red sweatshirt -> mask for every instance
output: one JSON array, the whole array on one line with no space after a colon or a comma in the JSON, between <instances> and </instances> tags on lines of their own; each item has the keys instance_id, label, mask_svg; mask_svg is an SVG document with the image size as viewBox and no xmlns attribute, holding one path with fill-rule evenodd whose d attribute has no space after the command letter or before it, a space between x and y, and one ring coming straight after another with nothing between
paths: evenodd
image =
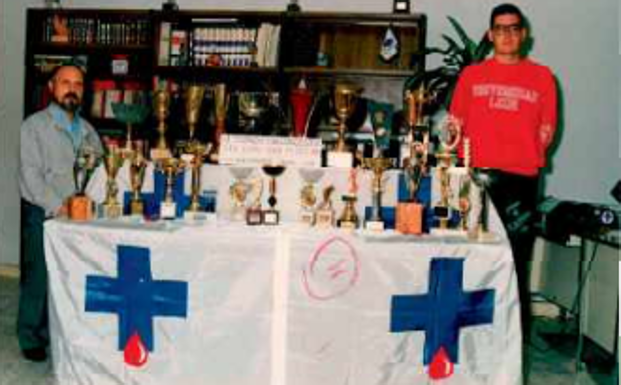
<instances>
[{"instance_id":1,"label":"red sweatshirt","mask_svg":"<svg viewBox=\"0 0 621 385\"><path fill-rule=\"evenodd\" d=\"M557 93L554 78L549 69L528 59L524 59L516 64L502 64L492 58L466 68L460 75L451 104L451 113L463 122L464 136L470 138L472 162L473 167L488 167L516 174L533 176L538 174L540 168L545 166L547 148L556 129L557 119ZM542 129L546 125L550 130L542 136Z\"/></svg>"}]
</instances>

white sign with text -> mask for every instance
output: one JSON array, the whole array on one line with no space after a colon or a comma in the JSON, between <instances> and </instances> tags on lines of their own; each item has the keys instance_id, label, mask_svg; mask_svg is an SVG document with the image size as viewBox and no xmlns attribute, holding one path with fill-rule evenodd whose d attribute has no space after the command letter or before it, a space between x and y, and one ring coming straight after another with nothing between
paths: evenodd
<instances>
[{"instance_id":1,"label":"white sign with text","mask_svg":"<svg viewBox=\"0 0 621 385\"><path fill-rule=\"evenodd\" d=\"M221 137L219 153L219 164L236 165L261 166L271 164L281 164L288 167L321 167L321 155L322 143L321 139L313 138L272 136L242 135L232 135L226 134Z\"/></svg>"}]
</instances>

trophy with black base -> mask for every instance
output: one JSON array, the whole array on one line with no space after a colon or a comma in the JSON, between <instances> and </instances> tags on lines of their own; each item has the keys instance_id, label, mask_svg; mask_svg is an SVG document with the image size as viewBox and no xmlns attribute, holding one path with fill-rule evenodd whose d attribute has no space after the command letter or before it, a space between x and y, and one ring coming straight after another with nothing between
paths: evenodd
<instances>
[{"instance_id":1,"label":"trophy with black base","mask_svg":"<svg viewBox=\"0 0 621 385\"><path fill-rule=\"evenodd\" d=\"M75 160L73 170L75 189L75 194L68 199L68 216L71 220L78 221L87 221L93 219L93 202L85 193L86 188L98 164L98 157L92 148L84 148L78 152Z\"/></svg>"},{"instance_id":2,"label":"trophy with black base","mask_svg":"<svg viewBox=\"0 0 621 385\"><path fill-rule=\"evenodd\" d=\"M277 177L283 174L285 170L285 166L281 165L267 165L262 167L263 171L270 177L269 186L269 194L268 203L270 208L263 211L263 224L268 225L275 225L279 224L280 220L280 214L278 210L276 210L277 198L276 199L277 187Z\"/></svg>"},{"instance_id":3,"label":"trophy with black base","mask_svg":"<svg viewBox=\"0 0 621 385\"><path fill-rule=\"evenodd\" d=\"M315 223L316 228L330 228L334 227L335 223L335 213L332 202L331 196L334 191L334 187L331 185L323 189L323 200L319 204L316 212Z\"/></svg>"}]
</instances>

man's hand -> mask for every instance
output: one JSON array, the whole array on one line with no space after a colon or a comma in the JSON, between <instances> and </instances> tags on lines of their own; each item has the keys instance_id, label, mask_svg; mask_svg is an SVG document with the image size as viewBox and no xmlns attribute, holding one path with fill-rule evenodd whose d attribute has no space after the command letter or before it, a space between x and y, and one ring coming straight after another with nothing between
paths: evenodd
<instances>
[{"instance_id":1,"label":"man's hand","mask_svg":"<svg viewBox=\"0 0 621 385\"><path fill-rule=\"evenodd\" d=\"M68 204L65 202L59 207L55 214L55 217L67 217L68 215Z\"/></svg>"}]
</instances>

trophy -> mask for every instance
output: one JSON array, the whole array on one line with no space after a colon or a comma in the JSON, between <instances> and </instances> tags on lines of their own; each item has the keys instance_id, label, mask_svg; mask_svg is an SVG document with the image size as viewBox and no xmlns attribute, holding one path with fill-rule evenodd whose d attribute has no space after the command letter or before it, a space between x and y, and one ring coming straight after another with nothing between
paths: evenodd
<instances>
[{"instance_id":1,"label":"trophy","mask_svg":"<svg viewBox=\"0 0 621 385\"><path fill-rule=\"evenodd\" d=\"M277 177L281 175L285 170L285 166L281 165L267 165L262 167L263 171L270 177L269 192L270 195L268 199L268 203L270 208L263 211L263 224L270 225L275 225L279 224L280 217L279 215L279 211L275 209L277 203L276 192L277 192L276 188L277 184L276 183Z\"/></svg>"},{"instance_id":2,"label":"trophy","mask_svg":"<svg viewBox=\"0 0 621 385\"><path fill-rule=\"evenodd\" d=\"M396 209L396 230L404 234L413 234L418 235L423 232L423 218L424 206L418 201L417 196L423 174L425 174L426 164L420 161L421 155L418 159L406 158L404 166L404 177L407 191L409 196L407 201L398 203Z\"/></svg>"},{"instance_id":3,"label":"trophy","mask_svg":"<svg viewBox=\"0 0 621 385\"><path fill-rule=\"evenodd\" d=\"M374 152L373 157L382 157L384 152L389 148L393 114L393 105L388 103L381 103L373 101L369 101L367 104L370 116L374 134Z\"/></svg>"},{"instance_id":4,"label":"trophy","mask_svg":"<svg viewBox=\"0 0 621 385\"><path fill-rule=\"evenodd\" d=\"M469 138L464 137L463 140L464 168L465 172L460 181L460 184L458 200L458 208L460 215L460 229L465 232L469 232L468 216L471 210L470 191L471 193L471 177L470 179L471 171L470 165L471 159L471 150Z\"/></svg>"},{"instance_id":5,"label":"trophy","mask_svg":"<svg viewBox=\"0 0 621 385\"><path fill-rule=\"evenodd\" d=\"M126 156L131 156L133 139L132 136L133 125L142 123L146 118L149 113L149 109L146 105L140 104L112 103L112 108L115 118L126 125L126 136L124 152L126 153Z\"/></svg>"},{"instance_id":6,"label":"trophy","mask_svg":"<svg viewBox=\"0 0 621 385\"><path fill-rule=\"evenodd\" d=\"M324 172L320 169L299 169L299 173L304 182L304 185L300 192L300 203L301 207L300 218L301 222L310 226L314 225L316 216L315 207L317 201L317 197L315 193L315 185L322 177Z\"/></svg>"},{"instance_id":7,"label":"trophy","mask_svg":"<svg viewBox=\"0 0 621 385\"><path fill-rule=\"evenodd\" d=\"M190 203L184 214L185 217L189 219L198 219L202 216L199 214L202 210L200 203L201 175L203 160L210 150L212 145L210 144L205 145L195 140L189 142L185 148L186 153L191 156L191 184Z\"/></svg>"},{"instance_id":8,"label":"trophy","mask_svg":"<svg viewBox=\"0 0 621 385\"><path fill-rule=\"evenodd\" d=\"M471 173L472 179L477 186L478 186L480 207L477 217L477 225L473 228L474 232L470 232L470 237L483 242L495 239L494 234L490 232L489 225L489 210L490 200L488 190L490 185L494 182L491 170L486 168L473 168Z\"/></svg>"},{"instance_id":9,"label":"trophy","mask_svg":"<svg viewBox=\"0 0 621 385\"><path fill-rule=\"evenodd\" d=\"M440 199L434 208L434 214L438 221L438 226L440 230L447 230L450 218L450 200L452 196L450 182L449 168L452 167L452 162L455 156L454 152L461 139L461 126L458 120L450 114L443 123L440 138L440 152L435 155L438 160L438 179L440 183Z\"/></svg>"},{"instance_id":10,"label":"trophy","mask_svg":"<svg viewBox=\"0 0 621 385\"><path fill-rule=\"evenodd\" d=\"M382 217L381 208L382 183L384 172L393 165L392 159L385 158L364 158L363 163L364 167L373 171L372 186L372 208L370 218L365 221L365 227L367 230L378 231L384 231L385 225Z\"/></svg>"},{"instance_id":11,"label":"trophy","mask_svg":"<svg viewBox=\"0 0 621 385\"><path fill-rule=\"evenodd\" d=\"M130 157L129 170L131 191L130 206L130 215L142 216L144 213L144 202L141 196L142 185L143 185L147 163L144 153L144 143L141 141L135 141L135 148L132 152Z\"/></svg>"},{"instance_id":12,"label":"trophy","mask_svg":"<svg viewBox=\"0 0 621 385\"><path fill-rule=\"evenodd\" d=\"M263 180L260 178L256 178L251 184L251 192L250 190L251 197L248 199L253 203L247 208L246 213L246 223L249 225L259 225L263 223L263 211L261 207L261 199L263 191Z\"/></svg>"},{"instance_id":13,"label":"trophy","mask_svg":"<svg viewBox=\"0 0 621 385\"><path fill-rule=\"evenodd\" d=\"M165 179L165 195L160 207L160 219L176 219L176 203L174 200L174 196L173 192L176 178L178 174L183 168L183 164L179 159L170 157L162 160L158 162L158 168L164 173Z\"/></svg>"},{"instance_id":14,"label":"trophy","mask_svg":"<svg viewBox=\"0 0 621 385\"><path fill-rule=\"evenodd\" d=\"M119 170L124 162L121 151L116 142L109 141L106 145L106 152L104 156L104 164L107 175L106 190L106 195L104 201L101 206L102 210L102 217L107 218L119 218L122 214L122 206L118 201L118 186L116 180Z\"/></svg>"},{"instance_id":15,"label":"trophy","mask_svg":"<svg viewBox=\"0 0 621 385\"><path fill-rule=\"evenodd\" d=\"M267 107L268 101L268 94L261 92L242 92L239 96L239 107L241 112L248 121L245 132L257 134L258 122Z\"/></svg>"},{"instance_id":16,"label":"trophy","mask_svg":"<svg viewBox=\"0 0 621 385\"><path fill-rule=\"evenodd\" d=\"M355 109L357 99L361 91L359 87L350 84L340 83L336 85L334 92L334 106L339 123L337 127L337 141L335 150L328 153L328 166L335 167L343 167L348 168L353 166L353 154L348 151L345 142L345 134L347 130L346 120L351 116Z\"/></svg>"},{"instance_id":17,"label":"trophy","mask_svg":"<svg viewBox=\"0 0 621 385\"><path fill-rule=\"evenodd\" d=\"M153 95L153 108L155 116L158 122L157 129L158 134L159 134L156 145L151 151L151 160L160 160L170 158L172 155L170 149L168 148L165 135L167 130L166 121L169 114L170 96L168 92L163 90L156 90Z\"/></svg>"},{"instance_id":18,"label":"trophy","mask_svg":"<svg viewBox=\"0 0 621 385\"><path fill-rule=\"evenodd\" d=\"M306 137L309 114L313 99L313 95L301 82L301 86L293 90L290 95L290 102L292 110L293 122L293 128L292 135L295 137Z\"/></svg>"},{"instance_id":19,"label":"trophy","mask_svg":"<svg viewBox=\"0 0 621 385\"><path fill-rule=\"evenodd\" d=\"M188 125L188 130L189 134L188 138L188 142L192 142L194 140L195 128L200 116L200 112L203 100L204 93L205 91L205 87L196 85L192 85L186 88L185 95L185 103L186 121Z\"/></svg>"},{"instance_id":20,"label":"trophy","mask_svg":"<svg viewBox=\"0 0 621 385\"><path fill-rule=\"evenodd\" d=\"M93 215L92 209L93 203L91 199L86 195L85 191L89 181L93 174L98 162L97 156L93 149L85 147L78 152L74 163L73 172L75 188L75 194L68 199L68 216L71 220L80 221L86 221L92 219Z\"/></svg>"},{"instance_id":21,"label":"trophy","mask_svg":"<svg viewBox=\"0 0 621 385\"><path fill-rule=\"evenodd\" d=\"M319 228L330 228L334 226L335 222L335 213L332 202L331 197L334 191L334 187L331 185L323 189L323 200L318 206L316 213L315 222L315 226Z\"/></svg>"},{"instance_id":22,"label":"trophy","mask_svg":"<svg viewBox=\"0 0 621 385\"><path fill-rule=\"evenodd\" d=\"M407 90L404 97L406 104L406 119L408 126L412 129L416 127L427 127L428 125L424 111L425 105L435 99L435 94L430 91L426 90L424 83L422 83L417 90Z\"/></svg>"},{"instance_id":23,"label":"trophy","mask_svg":"<svg viewBox=\"0 0 621 385\"><path fill-rule=\"evenodd\" d=\"M342 196L342 200L344 203L344 207L340 217L337 222L338 227L352 230L357 228L359 223L357 212L356 214L355 204L357 200L357 192L358 188L357 179L357 174L358 170L355 168L351 168L349 175L349 184L348 193Z\"/></svg>"},{"instance_id":24,"label":"trophy","mask_svg":"<svg viewBox=\"0 0 621 385\"><path fill-rule=\"evenodd\" d=\"M215 122L214 143L213 150L210 157L211 161L217 161L218 157L221 135L224 134L226 127L226 120L229 98L226 89L226 84L221 83L215 85L213 92L214 108Z\"/></svg>"},{"instance_id":25,"label":"trophy","mask_svg":"<svg viewBox=\"0 0 621 385\"><path fill-rule=\"evenodd\" d=\"M249 167L232 167L228 169L235 179L229 189L229 193L231 201L231 219L236 220L241 220L245 218L249 193L251 189L251 184L247 182L248 177L252 174L253 169Z\"/></svg>"}]
</instances>

